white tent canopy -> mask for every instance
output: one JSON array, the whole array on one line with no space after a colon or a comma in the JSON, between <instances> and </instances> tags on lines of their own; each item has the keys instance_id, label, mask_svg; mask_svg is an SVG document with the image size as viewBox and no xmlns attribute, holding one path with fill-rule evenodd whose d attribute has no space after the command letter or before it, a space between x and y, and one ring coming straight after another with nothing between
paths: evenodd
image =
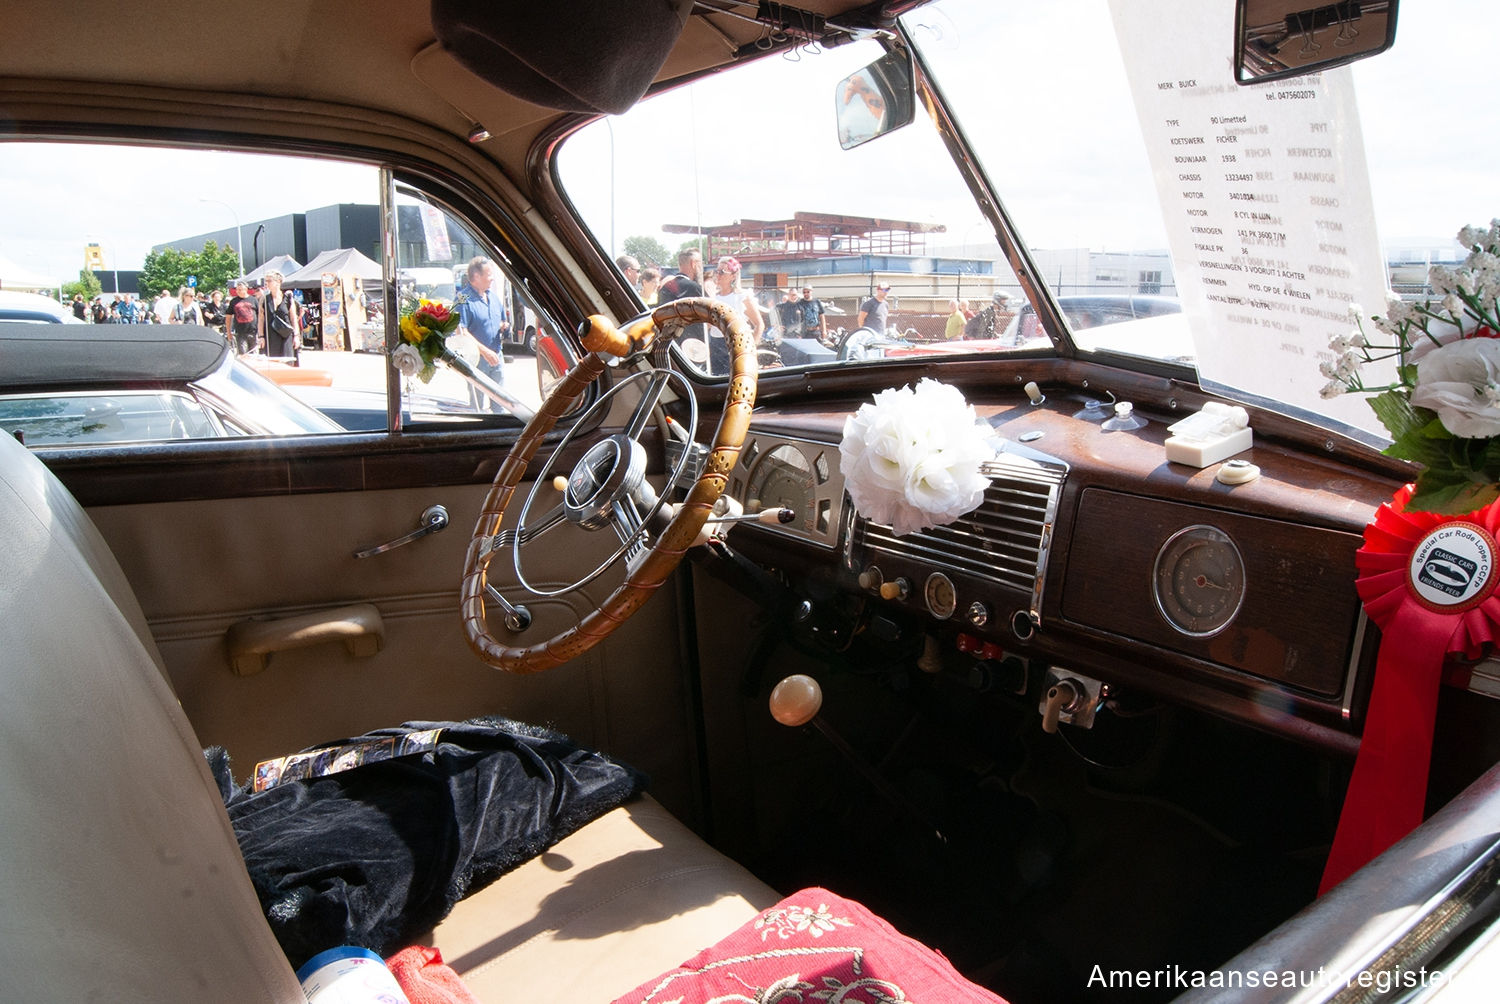
<instances>
[{"instance_id":1,"label":"white tent canopy","mask_svg":"<svg viewBox=\"0 0 1500 1004\"><path fill-rule=\"evenodd\" d=\"M284 280L301 269L302 265L289 255L284 254L273 257L245 275L242 279L252 284L258 284L267 273L274 270L281 273Z\"/></svg>"},{"instance_id":2,"label":"white tent canopy","mask_svg":"<svg viewBox=\"0 0 1500 1004\"><path fill-rule=\"evenodd\" d=\"M0 289L10 290L57 291L60 282L55 278L39 274L0 255Z\"/></svg>"},{"instance_id":3,"label":"white tent canopy","mask_svg":"<svg viewBox=\"0 0 1500 1004\"><path fill-rule=\"evenodd\" d=\"M327 251L320 254L306 265L294 273L284 276L283 287L307 289L320 287L322 274L333 273L343 278L356 277L365 282L380 282L383 278L382 267L356 249L345 248Z\"/></svg>"}]
</instances>

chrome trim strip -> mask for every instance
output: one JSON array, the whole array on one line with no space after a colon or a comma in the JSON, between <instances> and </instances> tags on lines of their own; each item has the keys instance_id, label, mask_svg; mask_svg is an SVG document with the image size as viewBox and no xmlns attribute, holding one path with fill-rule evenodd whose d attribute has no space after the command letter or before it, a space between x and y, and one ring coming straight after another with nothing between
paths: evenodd
<instances>
[{"instance_id":1,"label":"chrome trim strip","mask_svg":"<svg viewBox=\"0 0 1500 1004\"><path fill-rule=\"evenodd\" d=\"M933 564L1009 588L1018 588L1028 593L1028 618L1039 625L1046 570L1062 488L1068 472L1067 465L1055 458L1028 450L1025 455L1004 452L1011 445L1001 441L1001 454L980 467L991 483L979 508L951 523L899 537L887 526L852 516L844 542L845 566L858 571L860 550Z\"/></svg>"},{"instance_id":2,"label":"chrome trim strip","mask_svg":"<svg viewBox=\"0 0 1500 1004\"><path fill-rule=\"evenodd\" d=\"M1342 720L1349 722L1352 718L1352 708L1353 696L1357 680L1359 666L1362 660L1363 650L1367 638L1368 618L1362 606L1357 621L1350 657L1346 670L1346 682L1340 708Z\"/></svg>"}]
</instances>

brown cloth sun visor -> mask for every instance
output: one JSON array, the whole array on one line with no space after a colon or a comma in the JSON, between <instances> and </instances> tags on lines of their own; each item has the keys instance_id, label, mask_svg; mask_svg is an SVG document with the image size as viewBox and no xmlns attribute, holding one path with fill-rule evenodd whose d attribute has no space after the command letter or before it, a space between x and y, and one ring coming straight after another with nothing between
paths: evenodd
<instances>
[{"instance_id":1,"label":"brown cloth sun visor","mask_svg":"<svg viewBox=\"0 0 1500 1004\"><path fill-rule=\"evenodd\" d=\"M685 26L692 0L577 0L565 5L525 0L432 0L431 15L435 34L444 49L469 70L504 91L538 105L565 111L618 114L630 108L647 90Z\"/></svg>"}]
</instances>

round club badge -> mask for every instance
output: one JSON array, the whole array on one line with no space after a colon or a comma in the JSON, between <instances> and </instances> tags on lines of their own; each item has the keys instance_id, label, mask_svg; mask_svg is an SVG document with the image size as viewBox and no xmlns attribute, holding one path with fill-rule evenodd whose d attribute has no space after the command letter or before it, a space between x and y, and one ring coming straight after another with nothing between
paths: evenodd
<instances>
[{"instance_id":1,"label":"round club badge","mask_svg":"<svg viewBox=\"0 0 1500 1004\"><path fill-rule=\"evenodd\" d=\"M1421 540L1411 554L1407 571L1408 586L1415 599L1430 610L1446 613L1459 613L1477 606L1490 596L1496 588L1496 541L1484 528L1469 522L1453 521L1438 525Z\"/></svg>"}]
</instances>

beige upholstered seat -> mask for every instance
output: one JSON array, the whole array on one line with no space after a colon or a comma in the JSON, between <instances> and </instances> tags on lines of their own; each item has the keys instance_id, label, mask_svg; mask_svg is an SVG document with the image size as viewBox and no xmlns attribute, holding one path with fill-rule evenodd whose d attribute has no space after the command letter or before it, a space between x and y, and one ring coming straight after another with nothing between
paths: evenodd
<instances>
[{"instance_id":1,"label":"beige upholstered seat","mask_svg":"<svg viewBox=\"0 0 1500 1004\"><path fill-rule=\"evenodd\" d=\"M172 692L138 604L108 548L81 508L43 465L8 436L0 436L0 816L0 953L6 999L35 1001L300 1002L300 989L261 914L198 740ZM607 1001L716 940L777 899L771 890L706 846L655 803L645 799L603 817L457 907L432 940L483 1000Z\"/></svg>"}]
</instances>

